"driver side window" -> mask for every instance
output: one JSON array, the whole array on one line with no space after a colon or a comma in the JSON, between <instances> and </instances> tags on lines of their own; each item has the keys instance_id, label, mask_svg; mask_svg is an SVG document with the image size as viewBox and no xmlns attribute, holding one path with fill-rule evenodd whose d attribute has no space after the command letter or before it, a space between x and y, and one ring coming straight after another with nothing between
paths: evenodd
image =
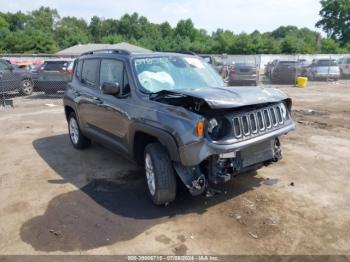
<instances>
[{"instance_id":1,"label":"driver side window","mask_svg":"<svg viewBox=\"0 0 350 262\"><path fill-rule=\"evenodd\" d=\"M104 59L101 61L100 74L100 84L105 83L103 82L118 83L121 87L123 83L123 62L116 60L108 59Z\"/></svg>"},{"instance_id":2,"label":"driver side window","mask_svg":"<svg viewBox=\"0 0 350 262\"><path fill-rule=\"evenodd\" d=\"M124 96L129 94L130 92L130 87L128 77L122 61L110 59L102 59L101 63L100 72L100 85L105 82L114 83L118 83L120 87L120 96Z\"/></svg>"}]
</instances>

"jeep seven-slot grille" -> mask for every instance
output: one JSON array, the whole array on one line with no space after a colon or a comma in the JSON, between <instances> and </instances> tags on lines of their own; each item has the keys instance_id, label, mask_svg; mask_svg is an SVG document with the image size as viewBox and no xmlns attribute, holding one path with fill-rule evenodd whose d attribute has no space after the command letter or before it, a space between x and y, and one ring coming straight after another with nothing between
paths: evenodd
<instances>
[{"instance_id":1,"label":"jeep seven-slot grille","mask_svg":"<svg viewBox=\"0 0 350 262\"><path fill-rule=\"evenodd\" d=\"M267 133L273 130L281 127L285 125L285 120L283 117L282 108L280 104L278 104L251 111L242 113L233 117L233 134L236 139L249 139L249 138L263 133Z\"/></svg>"}]
</instances>

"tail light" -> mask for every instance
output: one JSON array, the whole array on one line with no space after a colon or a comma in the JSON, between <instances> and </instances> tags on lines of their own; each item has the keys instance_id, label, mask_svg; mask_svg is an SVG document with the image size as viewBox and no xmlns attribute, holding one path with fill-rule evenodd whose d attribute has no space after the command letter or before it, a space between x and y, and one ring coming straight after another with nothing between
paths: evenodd
<instances>
[{"instance_id":1,"label":"tail light","mask_svg":"<svg viewBox=\"0 0 350 262\"><path fill-rule=\"evenodd\" d=\"M235 75L236 73L235 69L233 68L231 69L230 70L230 75Z\"/></svg>"},{"instance_id":2,"label":"tail light","mask_svg":"<svg viewBox=\"0 0 350 262\"><path fill-rule=\"evenodd\" d=\"M348 64L344 67L347 69L350 69L350 64Z\"/></svg>"},{"instance_id":3,"label":"tail light","mask_svg":"<svg viewBox=\"0 0 350 262\"><path fill-rule=\"evenodd\" d=\"M251 73L252 71L252 74L256 74L257 72L257 70L256 69L252 69Z\"/></svg>"},{"instance_id":4,"label":"tail light","mask_svg":"<svg viewBox=\"0 0 350 262\"><path fill-rule=\"evenodd\" d=\"M65 69L65 74L69 75L73 75L73 70L71 69L67 69L66 71Z\"/></svg>"}]
</instances>

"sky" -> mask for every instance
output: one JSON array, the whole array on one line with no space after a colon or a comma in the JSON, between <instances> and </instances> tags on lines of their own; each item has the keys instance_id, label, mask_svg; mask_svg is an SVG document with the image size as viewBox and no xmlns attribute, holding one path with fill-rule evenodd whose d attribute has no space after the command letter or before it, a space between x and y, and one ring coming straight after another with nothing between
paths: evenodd
<instances>
[{"instance_id":1,"label":"sky","mask_svg":"<svg viewBox=\"0 0 350 262\"><path fill-rule=\"evenodd\" d=\"M191 18L197 28L202 28L212 32L219 28L227 29L237 33L245 32L250 33L257 29L261 32L271 31L282 25L292 25L300 27L307 27L316 31L315 24L319 19L318 13L321 7L320 6L319 0L116 0L112 1L104 0L85 0L81 1L67 0L0 0L0 12L14 12L19 11L26 12L37 9L42 5L57 9L61 16L75 16L89 21L92 16L96 15L100 17L119 19L123 14L136 12L148 18L148 20L154 23L159 23L167 21L173 26L181 19Z\"/></svg>"}]
</instances>

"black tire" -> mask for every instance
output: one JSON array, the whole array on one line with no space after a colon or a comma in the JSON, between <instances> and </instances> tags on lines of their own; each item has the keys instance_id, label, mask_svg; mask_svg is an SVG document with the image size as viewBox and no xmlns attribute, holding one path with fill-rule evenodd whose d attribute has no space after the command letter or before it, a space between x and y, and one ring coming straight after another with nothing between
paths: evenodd
<instances>
[{"instance_id":1,"label":"black tire","mask_svg":"<svg viewBox=\"0 0 350 262\"><path fill-rule=\"evenodd\" d=\"M20 88L19 90L20 94L26 96L30 96L33 92L34 88L34 84L32 80L30 79L23 79L20 84Z\"/></svg>"},{"instance_id":2,"label":"black tire","mask_svg":"<svg viewBox=\"0 0 350 262\"><path fill-rule=\"evenodd\" d=\"M159 143L153 143L147 145L145 149L144 155L145 159L145 166L146 178L149 192L153 202L156 205L162 205L167 204L175 200L176 194L176 187L177 189L175 172L173 168L172 162L166 149ZM153 169L154 188L153 193L149 182L149 178L147 174L147 158L151 159L151 162Z\"/></svg>"},{"instance_id":3,"label":"black tire","mask_svg":"<svg viewBox=\"0 0 350 262\"><path fill-rule=\"evenodd\" d=\"M74 112L71 112L68 119L68 123L69 137L72 144L75 148L81 150L86 148L90 146L91 144L91 140L84 136L81 131L79 125L79 123L76 116ZM75 121L76 126L76 130L74 131L72 131L73 125L73 121ZM72 133L76 131L77 131L76 136Z\"/></svg>"}]
</instances>

